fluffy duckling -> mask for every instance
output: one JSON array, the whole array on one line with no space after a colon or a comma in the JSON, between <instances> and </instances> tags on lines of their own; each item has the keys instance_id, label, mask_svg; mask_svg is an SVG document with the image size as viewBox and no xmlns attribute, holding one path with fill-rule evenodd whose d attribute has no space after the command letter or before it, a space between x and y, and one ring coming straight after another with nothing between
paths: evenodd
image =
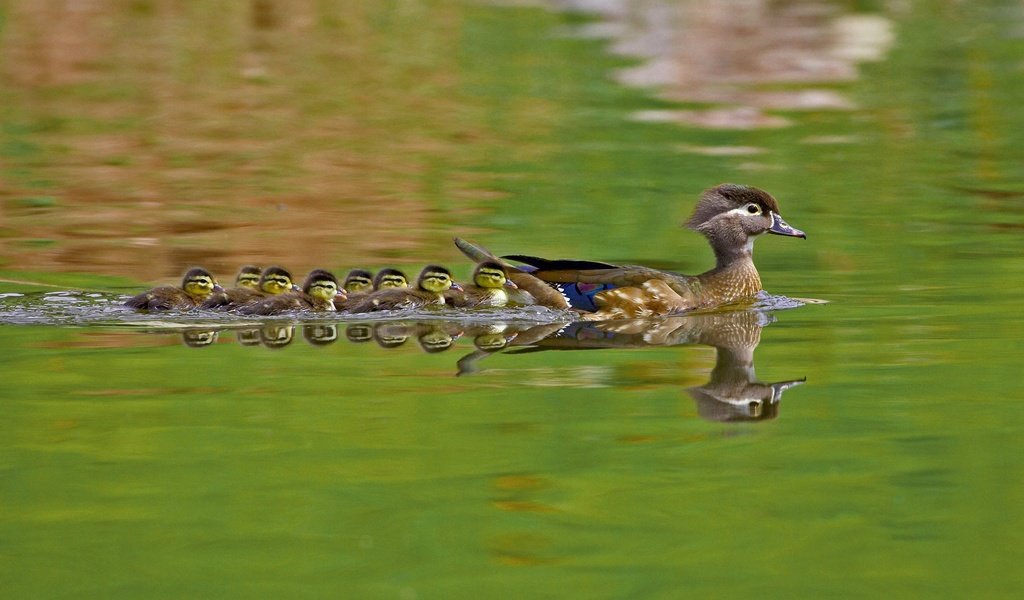
<instances>
[{"instance_id":1,"label":"fluffy duckling","mask_svg":"<svg viewBox=\"0 0 1024 600\"><path fill-rule=\"evenodd\" d=\"M180 287L168 286L161 286L135 296L124 302L126 307L143 310L186 310L194 308L205 300L212 293L224 290L207 270L200 268L192 268L185 274Z\"/></svg>"},{"instance_id":2,"label":"fluffy duckling","mask_svg":"<svg viewBox=\"0 0 1024 600\"><path fill-rule=\"evenodd\" d=\"M384 310L413 309L426 306L445 305L445 291L462 288L453 282L450 271L442 266L431 265L424 268L419 275L416 288L388 288L380 290L368 295L353 305L346 307L348 311L353 313L370 312Z\"/></svg>"},{"instance_id":3,"label":"fluffy duckling","mask_svg":"<svg viewBox=\"0 0 1024 600\"><path fill-rule=\"evenodd\" d=\"M340 311L346 310L348 306L353 303L358 302L360 298L370 293L374 290L374 279L373 275L370 271L363 269L353 269L348 274L343 282L342 287L345 293L345 297L337 297L335 300L335 310Z\"/></svg>"},{"instance_id":4,"label":"fluffy duckling","mask_svg":"<svg viewBox=\"0 0 1024 600\"><path fill-rule=\"evenodd\" d=\"M301 292L290 292L265 298L254 303L239 308L238 313L254 315L274 315L297 310L330 311L335 311L334 301L339 292L338 282L335 276L329 272L321 269L317 269L309 273L303 284Z\"/></svg>"},{"instance_id":5,"label":"fluffy duckling","mask_svg":"<svg viewBox=\"0 0 1024 600\"><path fill-rule=\"evenodd\" d=\"M400 270L392 268L385 268L378 272L374 280L373 290L377 291L390 288L405 288L409 287L406 275Z\"/></svg>"},{"instance_id":6,"label":"fluffy duckling","mask_svg":"<svg viewBox=\"0 0 1024 600\"><path fill-rule=\"evenodd\" d=\"M246 287L252 289L258 289L262 270L258 266L252 265L243 265L240 269L236 277L235 284L236 287Z\"/></svg>"},{"instance_id":7,"label":"fluffy duckling","mask_svg":"<svg viewBox=\"0 0 1024 600\"><path fill-rule=\"evenodd\" d=\"M510 301L508 290L518 288L509 278L506 268L496 261L485 261L477 266L472 276L473 284L465 286L463 290L450 290L445 293L446 303L456 307L472 308L477 307L499 307L507 305Z\"/></svg>"},{"instance_id":8,"label":"fluffy duckling","mask_svg":"<svg viewBox=\"0 0 1024 600\"><path fill-rule=\"evenodd\" d=\"M212 294L201 304L201 308L208 309L233 310L248 304L254 303L264 298L281 294L290 291L299 291L298 286L294 285L291 275L288 271L278 266L273 266L265 269L259 277L255 287L249 287L248 283L241 282L244 273L240 272L236 281L239 285L233 288Z\"/></svg>"}]
</instances>

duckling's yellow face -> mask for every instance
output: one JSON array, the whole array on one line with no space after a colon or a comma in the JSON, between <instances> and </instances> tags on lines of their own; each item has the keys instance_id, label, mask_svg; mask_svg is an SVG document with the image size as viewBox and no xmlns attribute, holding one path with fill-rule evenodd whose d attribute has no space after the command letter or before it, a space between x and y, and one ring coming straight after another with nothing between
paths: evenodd
<instances>
[{"instance_id":1,"label":"duckling's yellow face","mask_svg":"<svg viewBox=\"0 0 1024 600\"><path fill-rule=\"evenodd\" d=\"M501 288L506 284L507 278L505 274L502 270L488 267L480 267L476 272L474 279L474 283L481 288Z\"/></svg>"},{"instance_id":2,"label":"duckling's yellow face","mask_svg":"<svg viewBox=\"0 0 1024 600\"><path fill-rule=\"evenodd\" d=\"M372 291L373 287L372 279L361 276L352 276L347 279L344 288L349 293L363 293Z\"/></svg>"},{"instance_id":3,"label":"duckling's yellow face","mask_svg":"<svg viewBox=\"0 0 1024 600\"><path fill-rule=\"evenodd\" d=\"M336 282L329 280L324 279L313 281L309 286L308 293L311 297L330 302L334 299L338 292L338 287Z\"/></svg>"},{"instance_id":4,"label":"duckling's yellow face","mask_svg":"<svg viewBox=\"0 0 1024 600\"><path fill-rule=\"evenodd\" d=\"M254 289L258 289L260 277L259 273L247 273L249 272L239 274L236 280L236 286Z\"/></svg>"},{"instance_id":5,"label":"duckling's yellow face","mask_svg":"<svg viewBox=\"0 0 1024 600\"><path fill-rule=\"evenodd\" d=\"M205 274L194 274L187 277L183 285L184 291L191 296L197 298L205 298L211 294L217 284L216 280L211 275Z\"/></svg>"},{"instance_id":6,"label":"duckling's yellow face","mask_svg":"<svg viewBox=\"0 0 1024 600\"><path fill-rule=\"evenodd\" d=\"M387 274L380 278L379 287L380 289L395 288L408 288L408 281L404 276L397 274Z\"/></svg>"},{"instance_id":7,"label":"duckling's yellow face","mask_svg":"<svg viewBox=\"0 0 1024 600\"><path fill-rule=\"evenodd\" d=\"M442 293L452 287L452 282L449 274L438 271L428 271L423 274L420 279L420 287L428 291L435 293Z\"/></svg>"},{"instance_id":8,"label":"duckling's yellow face","mask_svg":"<svg viewBox=\"0 0 1024 600\"><path fill-rule=\"evenodd\" d=\"M293 289L293 283L290 277L284 274L273 273L264 275L261 286L262 291L271 295L277 295Z\"/></svg>"}]
</instances>

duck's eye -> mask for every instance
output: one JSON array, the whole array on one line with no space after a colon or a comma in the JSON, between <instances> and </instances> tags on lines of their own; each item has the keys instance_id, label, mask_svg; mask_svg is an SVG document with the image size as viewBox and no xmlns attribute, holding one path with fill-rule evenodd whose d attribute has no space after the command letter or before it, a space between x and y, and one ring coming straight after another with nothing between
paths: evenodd
<instances>
[{"instance_id":1,"label":"duck's eye","mask_svg":"<svg viewBox=\"0 0 1024 600\"><path fill-rule=\"evenodd\" d=\"M747 213L751 215L757 215L762 213L761 208L757 204L751 203L747 204L745 208Z\"/></svg>"}]
</instances>

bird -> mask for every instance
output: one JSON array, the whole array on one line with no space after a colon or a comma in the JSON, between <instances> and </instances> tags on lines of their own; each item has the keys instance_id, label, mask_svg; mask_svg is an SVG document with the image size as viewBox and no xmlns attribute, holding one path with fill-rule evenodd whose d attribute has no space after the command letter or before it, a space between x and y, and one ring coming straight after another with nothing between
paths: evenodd
<instances>
[{"instance_id":1,"label":"bird","mask_svg":"<svg viewBox=\"0 0 1024 600\"><path fill-rule=\"evenodd\" d=\"M247 266L242 268L236 280L236 287L212 294L199 306L204 309L232 310L242 306L256 302L266 297L280 294L289 291L297 291L301 289L293 283L291 275L288 271L278 266L272 266L264 269L257 279L257 283L253 288L249 285L252 275L245 270L257 267Z\"/></svg>"},{"instance_id":2,"label":"bird","mask_svg":"<svg viewBox=\"0 0 1024 600\"><path fill-rule=\"evenodd\" d=\"M240 307L237 312L244 314L265 316L300 310L325 311L336 311L334 301L339 292L337 278L330 272L320 269L315 269L308 274L299 292L290 292L268 297L251 304Z\"/></svg>"},{"instance_id":3,"label":"bird","mask_svg":"<svg viewBox=\"0 0 1024 600\"><path fill-rule=\"evenodd\" d=\"M238 274L236 275L235 286L238 287L247 287L253 289L258 289L262 270L258 266L252 265L244 265L239 270Z\"/></svg>"},{"instance_id":4,"label":"bird","mask_svg":"<svg viewBox=\"0 0 1024 600\"><path fill-rule=\"evenodd\" d=\"M756 238L765 233L806 239L806 233L792 227L782 218L777 200L768 192L752 186L724 183L708 189L703 192L686 226L706 237L716 257L716 267L698 275L685 275L642 266L618 265L592 261L566 260L551 260L525 255L509 255L501 258L525 264L532 275L556 286L567 298L571 306L584 312L583 319L598 320L666 315L721 306L752 297L762 290L761 280L752 258L753 244Z\"/></svg>"},{"instance_id":5,"label":"bird","mask_svg":"<svg viewBox=\"0 0 1024 600\"><path fill-rule=\"evenodd\" d=\"M364 269L352 269L345 277L342 287L349 295L363 293L367 293L374 290L374 277L372 272Z\"/></svg>"},{"instance_id":6,"label":"bird","mask_svg":"<svg viewBox=\"0 0 1024 600\"><path fill-rule=\"evenodd\" d=\"M373 287L375 291L390 288L404 288L408 287L408 281L406 275L400 270L392 268L386 268L379 271L375 277Z\"/></svg>"},{"instance_id":7,"label":"bird","mask_svg":"<svg viewBox=\"0 0 1024 600\"><path fill-rule=\"evenodd\" d=\"M188 270L184 276L180 287L168 286L157 287L132 297L123 304L127 307L142 310L186 310L194 308L203 302L211 293L224 291L208 270L198 267Z\"/></svg>"},{"instance_id":8,"label":"bird","mask_svg":"<svg viewBox=\"0 0 1024 600\"><path fill-rule=\"evenodd\" d=\"M436 265L429 265L422 270L417 279L417 284L415 288L385 288L374 292L362 298L359 302L346 307L347 311L353 313L361 313L385 310L412 309L426 306L445 305L445 292L451 289L461 290L461 286L453 282L450 271L446 268Z\"/></svg>"},{"instance_id":9,"label":"bird","mask_svg":"<svg viewBox=\"0 0 1024 600\"><path fill-rule=\"evenodd\" d=\"M461 290L450 290L445 293L446 304L456 307L472 308L477 307L503 307L509 303L509 290L519 289L517 285L508 278L508 273L505 267L498 262L489 260L478 264L473 273L472 278L473 283L466 286Z\"/></svg>"}]
</instances>

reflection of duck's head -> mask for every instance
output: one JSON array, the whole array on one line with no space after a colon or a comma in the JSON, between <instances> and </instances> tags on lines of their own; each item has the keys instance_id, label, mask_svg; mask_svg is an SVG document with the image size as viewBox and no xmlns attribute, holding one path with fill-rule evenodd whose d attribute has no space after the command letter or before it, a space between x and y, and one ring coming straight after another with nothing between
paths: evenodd
<instances>
[{"instance_id":1,"label":"reflection of duck's head","mask_svg":"<svg viewBox=\"0 0 1024 600\"><path fill-rule=\"evenodd\" d=\"M252 346L259 345L261 341L260 338L260 330L257 328L253 328L249 329L240 329L235 331L236 340L240 345L247 346Z\"/></svg>"},{"instance_id":2,"label":"reflection of duck's head","mask_svg":"<svg viewBox=\"0 0 1024 600\"><path fill-rule=\"evenodd\" d=\"M372 291L374 287L373 275L370 271L363 269L353 269L347 274L342 286L345 291L349 294L353 294L366 293Z\"/></svg>"},{"instance_id":3,"label":"reflection of duck's head","mask_svg":"<svg viewBox=\"0 0 1024 600\"><path fill-rule=\"evenodd\" d=\"M418 335L417 340L422 350L428 353L435 353L447 350L451 347L459 336L453 335L445 330L441 327L431 327Z\"/></svg>"},{"instance_id":4,"label":"reflection of duck's head","mask_svg":"<svg viewBox=\"0 0 1024 600\"><path fill-rule=\"evenodd\" d=\"M193 347L205 347L216 343L219 336L219 332L215 330L186 330L182 332L183 342L186 346Z\"/></svg>"},{"instance_id":5,"label":"reflection of duck's head","mask_svg":"<svg viewBox=\"0 0 1024 600\"><path fill-rule=\"evenodd\" d=\"M374 339L380 347L389 349L398 347L404 344L413 333L413 329L411 326L399 323L376 323L373 328L373 335Z\"/></svg>"},{"instance_id":6,"label":"reflection of duck's head","mask_svg":"<svg viewBox=\"0 0 1024 600\"><path fill-rule=\"evenodd\" d=\"M805 380L792 380L768 384L753 381L741 386L720 386L713 380L703 386L691 388L687 390L696 402L698 414L704 419L725 422L768 420L777 418L783 391L802 384Z\"/></svg>"},{"instance_id":7,"label":"reflection of duck's head","mask_svg":"<svg viewBox=\"0 0 1024 600\"><path fill-rule=\"evenodd\" d=\"M689 228L701 233L707 238L714 250L721 268L743 258L749 258L753 239L764 233L806 238L804 232L791 227L782 219L777 201L766 191L753 187L734 184L722 184L704 191L687 224Z\"/></svg>"},{"instance_id":8,"label":"reflection of duck's head","mask_svg":"<svg viewBox=\"0 0 1024 600\"><path fill-rule=\"evenodd\" d=\"M363 324L349 324L345 330L346 337L350 342L357 343L367 342L373 339L373 330L369 325Z\"/></svg>"},{"instance_id":9,"label":"reflection of duck's head","mask_svg":"<svg viewBox=\"0 0 1024 600\"><path fill-rule=\"evenodd\" d=\"M329 323L307 323L302 326L302 331L303 337L308 344L315 346L324 346L334 343L338 338L337 326Z\"/></svg>"},{"instance_id":10,"label":"reflection of duck's head","mask_svg":"<svg viewBox=\"0 0 1024 600\"><path fill-rule=\"evenodd\" d=\"M235 281L236 287L242 287L252 289L259 289L259 285L261 276L261 270L258 266L252 265L245 265L240 268Z\"/></svg>"},{"instance_id":11,"label":"reflection of duck's head","mask_svg":"<svg viewBox=\"0 0 1024 600\"><path fill-rule=\"evenodd\" d=\"M272 266L265 269L260 277L259 289L263 292L269 295L277 295L289 291L296 291L297 289L293 282L291 274L286 270L278 266Z\"/></svg>"},{"instance_id":12,"label":"reflection of duck's head","mask_svg":"<svg viewBox=\"0 0 1024 600\"><path fill-rule=\"evenodd\" d=\"M260 327L260 340L265 347L272 349L279 349L289 345L292 342L294 334L294 326L290 324L278 325L280 324L271 324Z\"/></svg>"},{"instance_id":13,"label":"reflection of duck's head","mask_svg":"<svg viewBox=\"0 0 1024 600\"><path fill-rule=\"evenodd\" d=\"M408 281L406 275L400 270L392 268L386 268L379 271L375 277L373 283L374 290L393 288L404 288L408 287Z\"/></svg>"},{"instance_id":14,"label":"reflection of duck's head","mask_svg":"<svg viewBox=\"0 0 1024 600\"><path fill-rule=\"evenodd\" d=\"M219 286L210 272L202 268L192 268L184 275L181 288L191 297L198 302L204 299L212 293Z\"/></svg>"}]
</instances>

